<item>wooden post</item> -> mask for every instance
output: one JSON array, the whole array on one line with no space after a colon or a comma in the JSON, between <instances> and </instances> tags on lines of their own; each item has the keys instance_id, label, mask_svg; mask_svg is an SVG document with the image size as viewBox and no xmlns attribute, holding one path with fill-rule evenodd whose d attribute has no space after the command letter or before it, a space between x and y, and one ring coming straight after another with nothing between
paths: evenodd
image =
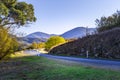
<instances>
[{"instance_id":1,"label":"wooden post","mask_svg":"<svg viewBox=\"0 0 120 80\"><path fill-rule=\"evenodd\" d=\"M89 58L89 54L87 49L86 53L86 57Z\"/></svg>"}]
</instances>

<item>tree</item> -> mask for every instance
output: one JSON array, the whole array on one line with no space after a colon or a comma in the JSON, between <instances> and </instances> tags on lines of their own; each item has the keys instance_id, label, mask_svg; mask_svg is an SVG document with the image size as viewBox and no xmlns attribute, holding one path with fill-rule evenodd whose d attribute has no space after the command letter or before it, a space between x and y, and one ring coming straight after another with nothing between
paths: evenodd
<instances>
[{"instance_id":1,"label":"tree","mask_svg":"<svg viewBox=\"0 0 120 80\"><path fill-rule=\"evenodd\" d=\"M38 42L38 48L45 48L45 43L44 42L40 42L39 44Z\"/></svg>"},{"instance_id":2,"label":"tree","mask_svg":"<svg viewBox=\"0 0 120 80\"><path fill-rule=\"evenodd\" d=\"M37 49L38 47L37 43L35 42L33 42L31 46L32 49Z\"/></svg>"},{"instance_id":3,"label":"tree","mask_svg":"<svg viewBox=\"0 0 120 80\"><path fill-rule=\"evenodd\" d=\"M19 2L16 0L0 0L0 25L3 26L7 26L9 28L13 26L14 25L18 27L22 26L31 22L32 22L36 21L36 17L34 15L34 9L32 4L28 4L24 2Z\"/></svg>"},{"instance_id":4,"label":"tree","mask_svg":"<svg viewBox=\"0 0 120 80\"><path fill-rule=\"evenodd\" d=\"M18 0L0 0L0 59L4 58L7 55L17 50L18 48L18 43L15 36L11 35L10 33L10 29L14 27L20 27L26 24L28 24L32 22L35 22L36 21L36 17L34 15L34 9L32 4L28 4L24 2L18 2Z\"/></svg>"},{"instance_id":5,"label":"tree","mask_svg":"<svg viewBox=\"0 0 120 80\"><path fill-rule=\"evenodd\" d=\"M58 45L62 44L66 42L64 38L59 36L53 36L49 38L45 44L47 44L45 46L46 50L49 50L54 47Z\"/></svg>"},{"instance_id":6,"label":"tree","mask_svg":"<svg viewBox=\"0 0 120 80\"><path fill-rule=\"evenodd\" d=\"M0 60L4 58L6 56L12 53L18 49L18 43L15 37L10 37L13 35L8 34L8 29L6 29L0 26Z\"/></svg>"},{"instance_id":7,"label":"tree","mask_svg":"<svg viewBox=\"0 0 120 80\"><path fill-rule=\"evenodd\" d=\"M30 49L36 49L45 48L45 43L43 42L38 43L34 42L27 48Z\"/></svg>"},{"instance_id":8,"label":"tree","mask_svg":"<svg viewBox=\"0 0 120 80\"><path fill-rule=\"evenodd\" d=\"M120 11L117 11L117 12L111 15L112 16L105 17L101 17L100 21L99 19L95 19L97 20L95 21L98 28L97 29L98 32L102 32L107 30L112 29L116 27L120 27Z\"/></svg>"}]
</instances>

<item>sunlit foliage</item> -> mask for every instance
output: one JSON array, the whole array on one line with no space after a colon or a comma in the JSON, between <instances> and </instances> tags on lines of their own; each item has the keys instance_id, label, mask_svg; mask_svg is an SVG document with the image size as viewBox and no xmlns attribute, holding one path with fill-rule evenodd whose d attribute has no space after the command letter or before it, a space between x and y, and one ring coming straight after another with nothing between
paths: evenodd
<instances>
[{"instance_id":1,"label":"sunlit foliage","mask_svg":"<svg viewBox=\"0 0 120 80\"><path fill-rule=\"evenodd\" d=\"M0 26L0 59L4 58L6 55L7 57L7 55L12 53L18 49L18 42L17 42L15 37L10 37L13 35L8 34L8 29L6 29Z\"/></svg>"},{"instance_id":2,"label":"sunlit foliage","mask_svg":"<svg viewBox=\"0 0 120 80\"><path fill-rule=\"evenodd\" d=\"M45 44L47 44L45 46L46 50L49 50L54 47L61 44L66 42L64 38L59 36L53 36L49 38Z\"/></svg>"}]
</instances>

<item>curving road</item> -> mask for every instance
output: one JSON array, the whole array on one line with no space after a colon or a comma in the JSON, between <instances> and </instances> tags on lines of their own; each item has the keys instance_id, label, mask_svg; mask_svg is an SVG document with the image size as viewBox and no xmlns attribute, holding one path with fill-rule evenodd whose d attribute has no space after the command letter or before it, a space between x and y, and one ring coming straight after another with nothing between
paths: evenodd
<instances>
[{"instance_id":1,"label":"curving road","mask_svg":"<svg viewBox=\"0 0 120 80\"><path fill-rule=\"evenodd\" d=\"M120 72L120 61L116 61L102 60L92 59L82 58L68 57L61 56L57 56L45 54L43 54L37 51L31 51L33 50L27 52L30 53L31 53L38 56L42 56L47 58L56 59L64 60L73 61L85 66L88 66L98 68L104 68L114 70L119 70Z\"/></svg>"}]
</instances>

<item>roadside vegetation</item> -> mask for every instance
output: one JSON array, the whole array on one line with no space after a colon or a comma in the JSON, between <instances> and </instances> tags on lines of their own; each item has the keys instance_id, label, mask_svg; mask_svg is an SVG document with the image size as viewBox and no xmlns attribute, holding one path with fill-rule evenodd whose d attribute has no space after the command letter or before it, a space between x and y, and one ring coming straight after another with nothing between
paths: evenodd
<instances>
[{"instance_id":1,"label":"roadside vegetation","mask_svg":"<svg viewBox=\"0 0 120 80\"><path fill-rule=\"evenodd\" d=\"M0 79L3 80L120 80L120 75L119 77L120 72L108 70L94 68L88 67L84 67L78 63L73 62L69 61L59 60L54 60L41 57L35 56L30 56L26 57L16 58L9 60L11 61L0 62Z\"/></svg>"},{"instance_id":2,"label":"roadside vegetation","mask_svg":"<svg viewBox=\"0 0 120 80\"><path fill-rule=\"evenodd\" d=\"M61 44L65 44L63 43L67 42L63 37L57 36L53 36L49 38L46 42L42 42L38 43L34 42L27 48L30 49L43 49L44 47L44 50L48 51L55 47L60 45Z\"/></svg>"},{"instance_id":3,"label":"roadside vegetation","mask_svg":"<svg viewBox=\"0 0 120 80\"><path fill-rule=\"evenodd\" d=\"M1 27L0 25L0 60L7 56L8 56L12 53L13 53L18 50L18 45L19 45L17 41L15 36L10 35L8 32L10 30L3 28L5 27ZM12 37L11 38L11 36L12 36Z\"/></svg>"}]
</instances>

